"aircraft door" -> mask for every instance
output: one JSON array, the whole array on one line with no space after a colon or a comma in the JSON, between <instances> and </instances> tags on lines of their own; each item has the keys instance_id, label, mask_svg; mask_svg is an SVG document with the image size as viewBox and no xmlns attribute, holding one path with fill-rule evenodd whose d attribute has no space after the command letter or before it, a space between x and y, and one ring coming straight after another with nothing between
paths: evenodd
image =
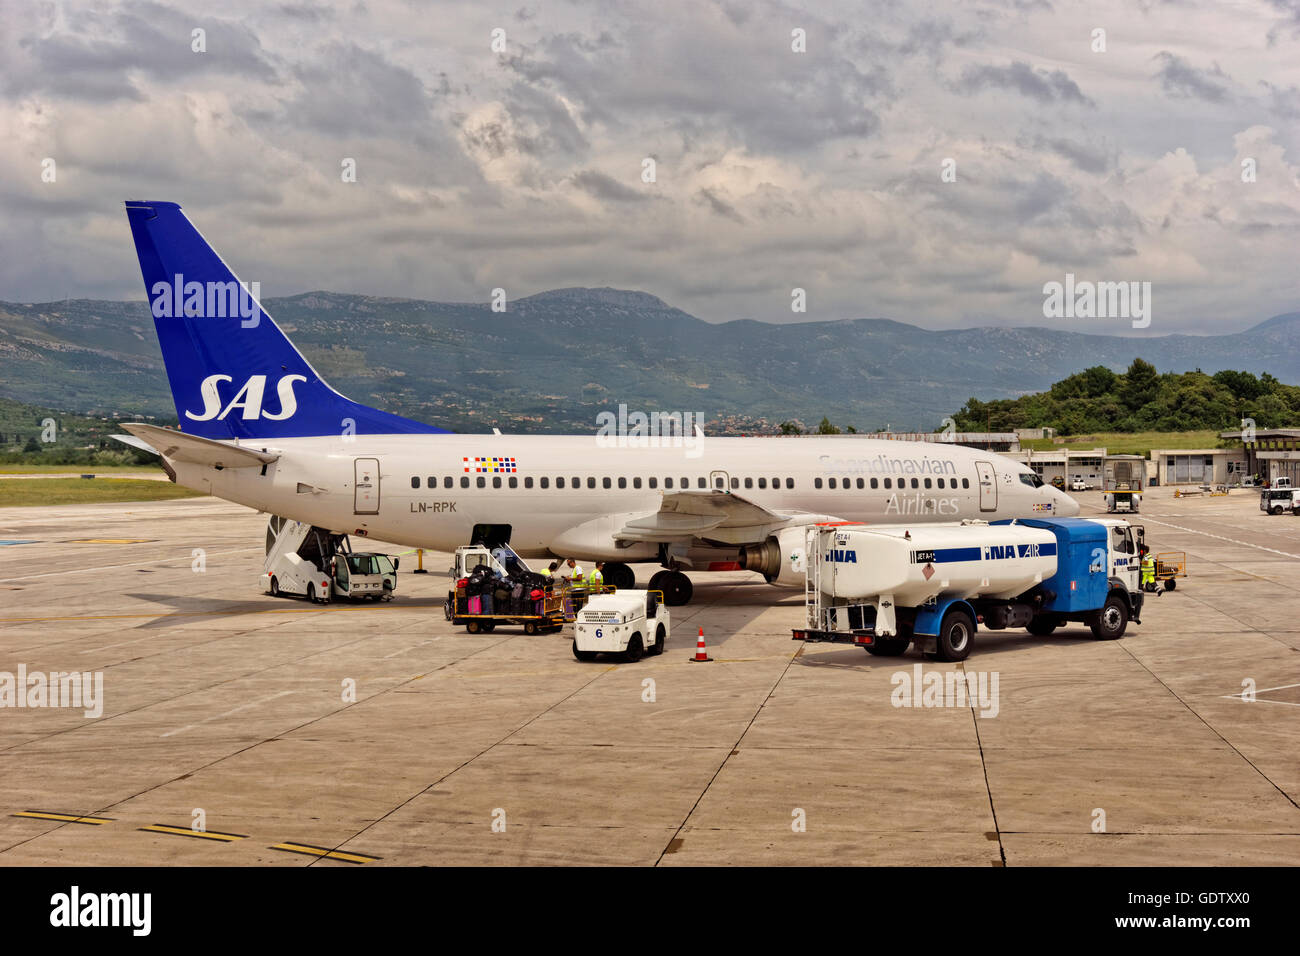
<instances>
[{"instance_id":1,"label":"aircraft door","mask_svg":"<svg viewBox=\"0 0 1300 956\"><path fill-rule=\"evenodd\" d=\"M378 514L380 507L380 484L379 461L375 458L356 458L355 463L354 504L354 513L359 515L368 514Z\"/></svg>"},{"instance_id":2,"label":"aircraft door","mask_svg":"<svg viewBox=\"0 0 1300 956\"><path fill-rule=\"evenodd\" d=\"M979 484L979 495L980 511L995 511L997 507L997 493L996 476L992 463L984 461L977 461L976 465Z\"/></svg>"},{"instance_id":3,"label":"aircraft door","mask_svg":"<svg viewBox=\"0 0 1300 956\"><path fill-rule=\"evenodd\" d=\"M724 470L715 470L710 472L710 487L714 490L728 490L730 482L728 472Z\"/></svg>"}]
</instances>

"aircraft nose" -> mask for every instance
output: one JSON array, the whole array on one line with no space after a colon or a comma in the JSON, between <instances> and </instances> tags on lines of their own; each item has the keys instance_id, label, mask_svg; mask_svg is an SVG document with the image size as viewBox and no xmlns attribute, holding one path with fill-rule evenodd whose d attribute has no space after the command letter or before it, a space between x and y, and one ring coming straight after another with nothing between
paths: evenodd
<instances>
[{"instance_id":1,"label":"aircraft nose","mask_svg":"<svg viewBox=\"0 0 1300 956\"><path fill-rule=\"evenodd\" d=\"M1070 517L1077 516L1080 512L1080 507L1077 501L1069 496L1061 492L1055 492L1055 503L1054 510L1056 515L1063 517Z\"/></svg>"}]
</instances>

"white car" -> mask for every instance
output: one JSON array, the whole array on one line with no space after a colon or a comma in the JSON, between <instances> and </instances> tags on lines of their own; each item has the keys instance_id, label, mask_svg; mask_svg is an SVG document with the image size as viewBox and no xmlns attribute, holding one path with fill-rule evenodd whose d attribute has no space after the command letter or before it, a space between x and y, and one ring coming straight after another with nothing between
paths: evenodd
<instances>
[{"instance_id":1,"label":"white car","mask_svg":"<svg viewBox=\"0 0 1300 956\"><path fill-rule=\"evenodd\" d=\"M1091 490L1093 486L1084 481L1081 477L1077 477L1070 483L1070 491L1084 491Z\"/></svg>"},{"instance_id":2,"label":"white car","mask_svg":"<svg viewBox=\"0 0 1300 956\"><path fill-rule=\"evenodd\" d=\"M599 653L617 653L628 661L637 661L646 653L654 655L662 653L670 632L669 611L658 591L631 589L593 596L578 612L572 649L575 658L584 662L594 660Z\"/></svg>"}]
</instances>

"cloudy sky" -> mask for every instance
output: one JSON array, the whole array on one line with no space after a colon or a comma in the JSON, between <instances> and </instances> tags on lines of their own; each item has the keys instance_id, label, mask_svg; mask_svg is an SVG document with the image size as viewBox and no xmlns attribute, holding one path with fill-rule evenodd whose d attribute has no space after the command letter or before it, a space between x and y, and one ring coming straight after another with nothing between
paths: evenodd
<instances>
[{"instance_id":1,"label":"cloudy sky","mask_svg":"<svg viewBox=\"0 0 1300 956\"><path fill-rule=\"evenodd\" d=\"M1300 306L1300 0L1177 0L789 3L758 0L567 3L544 0L441 2L49 2L0 0L0 300L144 296L122 204L125 198L176 200L239 274L273 296L317 289L457 301L486 301L496 286L513 298L567 285L642 289L709 321L888 317L932 328L1034 324L1130 333L1125 320L1044 320L1043 284L1073 272L1079 279L1152 282L1152 333L1231 331ZM807 290L807 313L791 313L791 289ZM346 158L356 160L356 182L341 181ZM194 29L205 30L206 53L192 51ZM56 181L42 181L44 160L55 160ZM642 181L645 159L655 160L655 182Z\"/></svg>"}]
</instances>

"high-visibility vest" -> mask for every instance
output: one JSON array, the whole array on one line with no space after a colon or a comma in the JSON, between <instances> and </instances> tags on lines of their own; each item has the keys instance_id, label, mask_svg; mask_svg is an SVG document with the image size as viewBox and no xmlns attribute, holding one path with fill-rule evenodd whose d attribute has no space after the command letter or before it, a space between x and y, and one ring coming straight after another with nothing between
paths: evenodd
<instances>
[{"instance_id":1,"label":"high-visibility vest","mask_svg":"<svg viewBox=\"0 0 1300 956\"><path fill-rule=\"evenodd\" d=\"M593 569L587 579L589 588L599 588L603 583L603 576L599 569Z\"/></svg>"},{"instance_id":2,"label":"high-visibility vest","mask_svg":"<svg viewBox=\"0 0 1300 956\"><path fill-rule=\"evenodd\" d=\"M1154 583L1155 579L1155 562L1150 558L1146 558L1141 563L1141 584Z\"/></svg>"},{"instance_id":3,"label":"high-visibility vest","mask_svg":"<svg viewBox=\"0 0 1300 956\"><path fill-rule=\"evenodd\" d=\"M583 576L583 572L580 565L575 565L568 575L574 583L581 583Z\"/></svg>"}]
</instances>

